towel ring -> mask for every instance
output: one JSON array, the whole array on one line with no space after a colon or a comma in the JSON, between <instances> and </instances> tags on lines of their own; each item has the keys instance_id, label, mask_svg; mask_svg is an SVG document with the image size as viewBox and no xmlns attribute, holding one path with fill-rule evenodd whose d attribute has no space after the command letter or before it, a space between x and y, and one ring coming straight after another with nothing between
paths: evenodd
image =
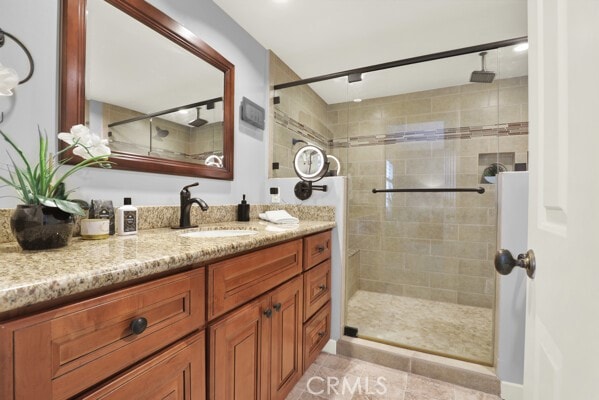
<instances>
[{"instance_id":1,"label":"towel ring","mask_svg":"<svg viewBox=\"0 0 599 400\"><path fill-rule=\"evenodd\" d=\"M17 83L22 84L28 81L32 77L34 70L34 62L30 52L24 44L18 39L13 35L7 32L0 29L0 48L5 44L5 36L10 38L23 50L27 57L29 62L29 71L25 78Z\"/></svg>"}]
</instances>

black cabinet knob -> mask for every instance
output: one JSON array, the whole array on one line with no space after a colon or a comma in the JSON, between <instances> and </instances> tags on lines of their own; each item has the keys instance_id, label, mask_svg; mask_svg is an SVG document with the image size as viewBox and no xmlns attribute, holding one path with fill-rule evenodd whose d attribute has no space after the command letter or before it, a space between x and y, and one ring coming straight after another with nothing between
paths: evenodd
<instances>
[{"instance_id":1,"label":"black cabinet knob","mask_svg":"<svg viewBox=\"0 0 599 400\"><path fill-rule=\"evenodd\" d=\"M317 251L320 253L324 252L325 248L325 246L323 245L318 245L317 247Z\"/></svg>"},{"instance_id":2,"label":"black cabinet knob","mask_svg":"<svg viewBox=\"0 0 599 400\"><path fill-rule=\"evenodd\" d=\"M269 309L266 309L263 313L267 318L271 318L272 314L272 309L268 308Z\"/></svg>"},{"instance_id":3,"label":"black cabinet knob","mask_svg":"<svg viewBox=\"0 0 599 400\"><path fill-rule=\"evenodd\" d=\"M273 308L276 310L274 311L280 312L282 305L281 303L277 303L273 305Z\"/></svg>"},{"instance_id":4,"label":"black cabinet knob","mask_svg":"<svg viewBox=\"0 0 599 400\"><path fill-rule=\"evenodd\" d=\"M323 331L322 331L318 332L319 339L320 338L322 338L325 334L327 332Z\"/></svg>"},{"instance_id":5,"label":"black cabinet knob","mask_svg":"<svg viewBox=\"0 0 599 400\"><path fill-rule=\"evenodd\" d=\"M147 319L143 317L139 317L131 321L130 328L132 333L137 335L142 333L146 330L148 323Z\"/></svg>"},{"instance_id":6,"label":"black cabinet knob","mask_svg":"<svg viewBox=\"0 0 599 400\"><path fill-rule=\"evenodd\" d=\"M322 284L317 287L322 291L326 290L327 286L324 284Z\"/></svg>"}]
</instances>

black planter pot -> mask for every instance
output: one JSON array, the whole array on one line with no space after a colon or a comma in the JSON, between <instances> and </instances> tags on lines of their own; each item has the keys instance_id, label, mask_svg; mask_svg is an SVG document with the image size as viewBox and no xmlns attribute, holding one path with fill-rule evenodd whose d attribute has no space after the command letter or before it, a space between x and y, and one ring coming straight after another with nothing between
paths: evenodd
<instances>
[{"instance_id":1,"label":"black planter pot","mask_svg":"<svg viewBox=\"0 0 599 400\"><path fill-rule=\"evenodd\" d=\"M25 250L39 250L59 248L68 245L73 233L74 227L74 222L72 214L63 211L56 207L48 207L40 205L18 205L11 217L10 223L12 232L20 246Z\"/></svg>"}]
</instances>

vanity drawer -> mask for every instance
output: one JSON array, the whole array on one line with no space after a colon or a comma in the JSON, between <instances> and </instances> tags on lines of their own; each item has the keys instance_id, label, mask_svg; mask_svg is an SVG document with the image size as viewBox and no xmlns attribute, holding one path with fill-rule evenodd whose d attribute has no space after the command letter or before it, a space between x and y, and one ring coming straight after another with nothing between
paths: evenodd
<instances>
[{"instance_id":1,"label":"vanity drawer","mask_svg":"<svg viewBox=\"0 0 599 400\"><path fill-rule=\"evenodd\" d=\"M304 238L304 270L307 270L317 265L331 256L331 231L327 231Z\"/></svg>"},{"instance_id":2,"label":"vanity drawer","mask_svg":"<svg viewBox=\"0 0 599 400\"><path fill-rule=\"evenodd\" d=\"M330 300L331 296L331 264L330 259L323 262L317 266L304 273L304 304L303 309L304 321L308 320L314 313Z\"/></svg>"},{"instance_id":3,"label":"vanity drawer","mask_svg":"<svg viewBox=\"0 0 599 400\"><path fill-rule=\"evenodd\" d=\"M316 313L308 322L304 324L303 331L303 341L304 345L303 352L303 358L304 362L303 367L304 372L314 361L318 356L330 338L330 303L327 303L323 308Z\"/></svg>"},{"instance_id":4,"label":"vanity drawer","mask_svg":"<svg viewBox=\"0 0 599 400\"><path fill-rule=\"evenodd\" d=\"M208 266L208 319L212 319L253 299L302 272L302 239L293 241L250 253L214 264Z\"/></svg>"},{"instance_id":5,"label":"vanity drawer","mask_svg":"<svg viewBox=\"0 0 599 400\"><path fill-rule=\"evenodd\" d=\"M184 339L140 365L118 377L100 388L80 398L82 400L154 399L187 400L204 400L206 395L205 376L205 333L202 331L192 336Z\"/></svg>"},{"instance_id":6,"label":"vanity drawer","mask_svg":"<svg viewBox=\"0 0 599 400\"><path fill-rule=\"evenodd\" d=\"M18 320L0 327L12 342L14 350L8 367L2 373L14 373L14 388L15 398L39 398L66 399L90 387L198 329L205 324L205 273L203 268L118 291L31 317ZM139 322L142 317L147 321L147 327L133 325L133 321ZM135 329L139 330L138 334L132 333Z\"/></svg>"}]
</instances>

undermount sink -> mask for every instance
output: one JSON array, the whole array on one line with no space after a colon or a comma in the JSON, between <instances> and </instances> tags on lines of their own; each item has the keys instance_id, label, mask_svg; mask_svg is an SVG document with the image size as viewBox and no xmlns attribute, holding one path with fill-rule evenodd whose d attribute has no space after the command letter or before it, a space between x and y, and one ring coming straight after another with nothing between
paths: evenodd
<instances>
[{"instance_id":1,"label":"undermount sink","mask_svg":"<svg viewBox=\"0 0 599 400\"><path fill-rule=\"evenodd\" d=\"M258 232L254 230L244 229L218 229L214 230L210 230L196 231L179 234L183 237L198 238L219 238L226 237L247 236L254 235L258 233Z\"/></svg>"}]
</instances>

